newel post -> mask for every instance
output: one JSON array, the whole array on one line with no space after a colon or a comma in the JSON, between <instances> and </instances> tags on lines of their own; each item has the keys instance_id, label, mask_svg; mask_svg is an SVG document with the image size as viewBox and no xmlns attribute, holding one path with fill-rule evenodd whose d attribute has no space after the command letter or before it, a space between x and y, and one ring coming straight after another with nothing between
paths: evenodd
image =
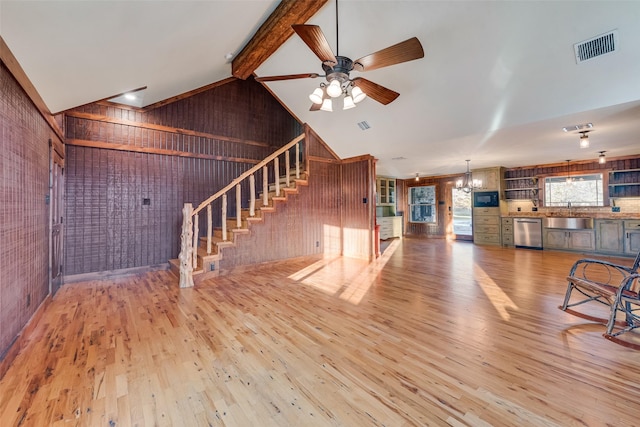
<instances>
[{"instance_id":1,"label":"newel post","mask_svg":"<svg viewBox=\"0 0 640 427\"><path fill-rule=\"evenodd\" d=\"M191 203L185 203L183 210L183 221L181 237L181 249L179 257L180 267L180 280L179 285L181 288L192 287L194 286L193 277L193 245L192 247L193 232L192 225L193 227L192 216L193 208Z\"/></svg>"}]
</instances>

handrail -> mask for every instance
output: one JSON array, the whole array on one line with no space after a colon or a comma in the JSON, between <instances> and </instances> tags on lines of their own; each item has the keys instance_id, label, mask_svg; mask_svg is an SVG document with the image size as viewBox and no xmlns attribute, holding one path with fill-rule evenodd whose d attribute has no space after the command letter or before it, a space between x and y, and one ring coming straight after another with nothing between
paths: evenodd
<instances>
[{"instance_id":1,"label":"handrail","mask_svg":"<svg viewBox=\"0 0 640 427\"><path fill-rule=\"evenodd\" d=\"M232 181L232 182L204 201L193 210L192 216L196 215L208 205L210 204L219 197L226 193L249 176L253 174L258 170L299 142L306 136L303 132L302 134L295 138L285 145L245 172Z\"/></svg>"}]
</instances>

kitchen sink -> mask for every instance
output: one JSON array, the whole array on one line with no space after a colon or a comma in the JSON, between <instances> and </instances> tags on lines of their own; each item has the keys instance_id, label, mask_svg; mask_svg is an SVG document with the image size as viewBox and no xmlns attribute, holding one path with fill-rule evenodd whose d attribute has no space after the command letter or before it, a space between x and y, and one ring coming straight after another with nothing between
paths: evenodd
<instances>
[{"instance_id":1,"label":"kitchen sink","mask_svg":"<svg viewBox=\"0 0 640 427\"><path fill-rule=\"evenodd\" d=\"M579 217L548 217L543 219L543 227L546 228L569 229L594 229L594 223L593 218Z\"/></svg>"}]
</instances>

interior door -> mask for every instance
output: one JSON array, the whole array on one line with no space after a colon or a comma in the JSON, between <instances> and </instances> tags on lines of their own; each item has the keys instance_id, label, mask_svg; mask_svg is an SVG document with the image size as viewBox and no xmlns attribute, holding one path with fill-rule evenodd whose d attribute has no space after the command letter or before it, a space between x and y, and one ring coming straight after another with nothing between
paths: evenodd
<instances>
[{"instance_id":1,"label":"interior door","mask_svg":"<svg viewBox=\"0 0 640 427\"><path fill-rule=\"evenodd\" d=\"M51 229L50 244L50 266L51 270L50 287L51 295L54 295L62 284L63 256L63 234L64 200L64 161L55 150L51 149L50 178L50 219Z\"/></svg>"}]
</instances>

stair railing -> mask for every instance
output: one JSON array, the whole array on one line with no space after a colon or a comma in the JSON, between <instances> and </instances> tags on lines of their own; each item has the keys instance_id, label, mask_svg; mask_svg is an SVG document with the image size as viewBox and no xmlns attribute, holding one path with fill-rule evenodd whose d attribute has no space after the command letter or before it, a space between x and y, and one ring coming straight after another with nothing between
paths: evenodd
<instances>
[{"instance_id":1,"label":"stair railing","mask_svg":"<svg viewBox=\"0 0 640 427\"><path fill-rule=\"evenodd\" d=\"M291 150L295 150L295 169L296 179L300 179L300 142L306 135L303 133L239 176L226 186L202 202L194 209L191 203L185 203L183 209L183 221L181 237L181 249L179 257L180 265L180 287L194 287L193 276L193 270L197 268L197 251L199 244L199 213L206 208L207 216L207 254L211 255L212 251L213 220L212 203L221 197L221 216L222 240L227 242L227 193L235 187L236 205L236 228L242 228L242 192L241 183L247 179L249 180L249 216L254 218L256 201L255 180L255 173L262 169L263 182L262 187L263 206L267 206L269 202L268 195L269 191L268 172L269 164L273 166L276 196L280 196L280 167L279 158L284 152L286 173L285 186L290 188L290 160Z\"/></svg>"}]
</instances>

